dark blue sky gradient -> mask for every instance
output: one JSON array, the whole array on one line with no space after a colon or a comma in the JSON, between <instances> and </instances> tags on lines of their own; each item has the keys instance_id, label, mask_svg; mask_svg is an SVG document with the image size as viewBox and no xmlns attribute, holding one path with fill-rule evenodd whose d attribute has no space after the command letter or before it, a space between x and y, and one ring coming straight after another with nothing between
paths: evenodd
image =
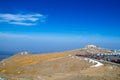
<instances>
[{"instance_id":1,"label":"dark blue sky gradient","mask_svg":"<svg viewBox=\"0 0 120 80\"><path fill-rule=\"evenodd\" d=\"M17 14L18 13L38 13L42 14L46 16L46 21L42 23L38 23L38 25L32 26L25 26L15 25L4 23L0 23L0 32L6 34L15 34L19 36L19 34L26 35L31 35L32 33L32 37L36 36L40 37L45 40L43 40L43 41L35 39L31 39L31 43L26 43L26 41L22 41L23 38L20 38L21 40L19 43L24 43L24 44L20 46L20 44L16 43L17 44L11 47L13 48L7 47L6 49L6 45L11 45L9 40L13 40L13 42L14 42L13 38L7 38L1 35L0 44L2 43L3 47L0 50L9 51L14 51L14 50L16 46L21 49L15 51L20 51L25 50L36 52L41 52L58 51L74 49L85 46L85 45L90 44L94 44L109 48L120 48L120 0L0 0L0 13L4 14L5 13ZM24 46L29 44L30 45L35 45L32 47L26 46L26 47ZM53 39L49 42L50 35ZM69 37L69 40L67 44L67 38L65 37ZM52 44L56 44L50 47L48 46ZM46 47L39 49L40 46L41 47L44 46ZM9 43L5 44L8 39ZM41 35L46 37L45 38L41 37ZM82 38L85 41L81 41ZM44 43L49 43L49 45L48 45ZM90 38L95 38L93 39L88 39ZM33 47L36 48L37 49L33 49ZM59 40L64 39L63 41ZM55 48L57 45L57 51L56 48ZM56 36L60 38L56 38ZM80 37L79 39L76 37ZM43 43L41 46L40 45L42 43ZM39 46L37 44L39 43ZM74 46L71 45L75 44L74 45ZM22 48L25 47L25 49Z\"/></svg>"}]
</instances>

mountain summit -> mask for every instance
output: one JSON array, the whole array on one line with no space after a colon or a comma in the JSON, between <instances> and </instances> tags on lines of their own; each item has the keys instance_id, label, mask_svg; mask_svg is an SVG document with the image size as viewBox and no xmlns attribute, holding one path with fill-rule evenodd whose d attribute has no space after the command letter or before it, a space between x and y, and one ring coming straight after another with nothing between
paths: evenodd
<instances>
[{"instance_id":1,"label":"mountain summit","mask_svg":"<svg viewBox=\"0 0 120 80\"><path fill-rule=\"evenodd\" d=\"M87 45L86 47L81 50L86 51L86 53L96 54L100 53L105 54L111 53L113 52L109 49L102 48L95 45Z\"/></svg>"}]
</instances>

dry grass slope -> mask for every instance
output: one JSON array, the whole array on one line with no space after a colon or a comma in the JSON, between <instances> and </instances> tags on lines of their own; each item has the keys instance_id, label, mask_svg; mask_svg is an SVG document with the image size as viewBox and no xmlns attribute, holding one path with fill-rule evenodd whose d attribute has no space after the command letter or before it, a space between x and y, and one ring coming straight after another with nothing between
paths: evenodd
<instances>
[{"instance_id":1,"label":"dry grass slope","mask_svg":"<svg viewBox=\"0 0 120 80\"><path fill-rule=\"evenodd\" d=\"M73 55L73 56L78 53L86 54L86 51L81 49L77 49L79 50L67 51L69 52L64 52L45 54L23 54L25 55L18 54L2 61L0 63L0 77L6 78L4 79L7 80L120 80L120 67L111 65L109 64L105 64L104 66L96 67L89 67L94 64L90 63L82 58L77 59L70 56L68 55Z\"/></svg>"},{"instance_id":2,"label":"dry grass slope","mask_svg":"<svg viewBox=\"0 0 120 80\"><path fill-rule=\"evenodd\" d=\"M4 72L6 74L10 74L12 73L8 71L11 71L19 67L23 66L26 67L24 66L34 65L41 62L49 61L53 60L67 56L68 56L68 54L62 53L54 53L52 54L38 54L34 55L30 54L24 55L18 54L3 61L2 60L0 67L1 65L0 72ZM1 64L6 64L4 66Z\"/></svg>"}]
</instances>

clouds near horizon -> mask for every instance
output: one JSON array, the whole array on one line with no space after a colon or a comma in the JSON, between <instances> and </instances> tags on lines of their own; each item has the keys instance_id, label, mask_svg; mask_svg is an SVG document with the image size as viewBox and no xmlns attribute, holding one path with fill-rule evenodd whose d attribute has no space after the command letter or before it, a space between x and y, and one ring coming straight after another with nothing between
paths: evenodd
<instances>
[{"instance_id":1,"label":"clouds near horizon","mask_svg":"<svg viewBox=\"0 0 120 80\"><path fill-rule=\"evenodd\" d=\"M1 24L2 22L10 24L18 25L29 26L37 25L37 22L44 22L45 20L45 16L41 14L37 13L33 14L18 14L20 13L16 14L4 13L6 14L0 14L0 20Z\"/></svg>"}]
</instances>

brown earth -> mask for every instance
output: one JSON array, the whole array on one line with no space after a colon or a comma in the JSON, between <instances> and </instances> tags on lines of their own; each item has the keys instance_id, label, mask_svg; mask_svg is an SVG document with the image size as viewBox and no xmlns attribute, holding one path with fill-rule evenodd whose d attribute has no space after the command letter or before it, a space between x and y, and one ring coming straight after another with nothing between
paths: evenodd
<instances>
[{"instance_id":1,"label":"brown earth","mask_svg":"<svg viewBox=\"0 0 120 80\"><path fill-rule=\"evenodd\" d=\"M94 67L89 67L94 64L87 62L89 61L84 60L84 58L75 58L74 55L75 54L81 51L82 50L74 50L72 51L64 52L48 54L18 54L2 61L0 63L0 77L4 78L6 80L120 80L120 68L119 66L115 66L110 64L104 64L104 66Z\"/></svg>"}]
</instances>

